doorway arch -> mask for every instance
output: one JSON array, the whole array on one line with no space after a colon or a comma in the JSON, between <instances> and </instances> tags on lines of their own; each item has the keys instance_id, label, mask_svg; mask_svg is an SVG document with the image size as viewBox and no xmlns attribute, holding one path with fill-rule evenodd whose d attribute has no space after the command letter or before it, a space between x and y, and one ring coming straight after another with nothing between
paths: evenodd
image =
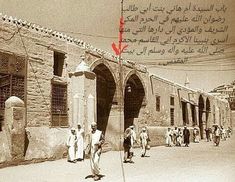
<instances>
[{"instance_id":1,"label":"doorway arch","mask_svg":"<svg viewBox=\"0 0 235 182\"><path fill-rule=\"evenodd\" d=\"M134 124L134 119L137 118L138 118L140 110L142 106L145 99L145 90L143 85L139 77L134 73L128 77L128 78L125 85L124 96L124 129L125 129Z\"/></svg>"},{"instance_id":2,"label":"doorway arch","mask_svg":"<svg viewBox=\"0 0 235 182\"><path fill-rule=\"evenodd\" d=\"M211 113L210 102L208 98L207 97L206 102L206 128L208 128L209 124L208 126L210 111Z\"/></svg>"},{"instance_id":3,"label":"doorway arch","mask_svg":"<svg viewBox=\"0 0 235 182\"><path fill-rule=\"evenodd\" d=\"M201 94L199 97L199 105L198 103L199 109L199 127L200 131L201 139L203 139L203 118L204 104L204 100Z\"/></svg>"},{"instance_id":4,"label":"doorway arch","mask_svg":"<svg viewBox=\"0 0 235 182\"><path fill-rule=\"evenodd\" d=\"M108 67L103 63L100 63L94 67L93 71L96 75L96 85L97 113L97 128L103 132L105 135L109 119L110 113L112 106L115 93L116 89L116 85L114 77L112 73Z\"/></svg>"}]
</instances>

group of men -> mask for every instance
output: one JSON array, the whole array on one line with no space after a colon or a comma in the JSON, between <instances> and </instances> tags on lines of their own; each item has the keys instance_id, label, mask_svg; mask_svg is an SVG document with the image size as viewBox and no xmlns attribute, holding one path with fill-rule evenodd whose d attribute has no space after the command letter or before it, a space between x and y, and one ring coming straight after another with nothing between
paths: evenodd
<instances>
[{"instance_id":1,"label":"group of men","mask_svg":"<svg viewBox=\"0 0 235 182\"><path fill-rule=\"evenodd\" d=\"M178 127L172 128L168 128L165 135L166 140L166 144L168 147L175 146L182 146L183 142L185 144L185 148L189 146L190 138L190 132L186 125L184 128L185 129L182 129ZM213 140L215 146L219 146L220 140L225 140L231 136L231 133L232 131L230 127L227 128L229 129L225 129L224 127L216 125L213 125L213 129L209 128L205 128L206 138L208 142ZM196 127L194 127L193 132L193 140L195 143L199 143L200 139L200 133L198 128Z\"/></svg>"},{"instance_id":2,"label":"group of men","mask_svg":"<svg viewBox=\"0 0 235 182\"><path fill-rule=\"evenodd\" d=\"M68 153L68 161L73 163L84 160L84 154L90 155L90 164L91 168L92 176L95 182L101 178L99 165L99 161L102 150L102 146L105 140L102 131L97 129L97 125L94 121L91 125L91 130L86 137L87 141L87 144L84 151L84 130L82 129L80 124L78 124L77 128L71 128L69 136L67 141ZM146 127L143 127L139 135L139 139L137 142L137 137L133 125L125 129L123 145L124 149L124 163L134 163L132 159L133 155L134 155L133 150L134 143L140 142L141 149L141 157L144 157L146 154L146 152L149 148L149 141L150 143L149 133ZM190 132L186 125L183 129L179 127L175 127L174 129L168 128L165 135L166 141L167 146L171 147L172 146L182 146L183 142L185 145L185 147L189 147L190 137ZM212 135L210 135L210 131L214 137L214 142L216 146L218 146L221 138L225 140L231 136L232 131L230 128L226 130L222 127L215 125L214 130L206 129L206 133L207 141L212 141ZM193 133L194 138L194 142L199 142L199 130L196 128L194 128Z\"/></svg>"},{"instance_id":3,"label":"group of men","mask_svg":"<svg viewBox=\"0 0 235 182\"><path fill-rule=\"evenodd\" d=\"M213 132L211 128L205 130L206 134L207 141L212 141L212 137L213 139L213 143L214 141L215 146L219 146L220 140L223 139L221 140L226 140L228 137L229 139L232 133L232 130L229 126L226 130L223 126L213 125L214 129Z\"/></svg>"},{"instance_id":4,"label":"group of men","mask_svg":"<svg viewBox=\"0 0 235 182\"><path fill-rule=\"evenodd\" d=\"M94 180L95 181L99 180L102 176L100 174L99 161L102 150L102 146L104 143L104 137L103 132L97 129L97 125L94 121L92 124L91 122L91 130L87 136L85 137L87 141L86 142L87 144L84 150L84 130L82 129L80 124L78 124L77 128L71 128L67 142L68 152L68 162L70 162L75 163L75 162L84 160L84 156L85 154L90 155L90 164L91 168L92 176ZM123 145L124 149L124 163L134 163L132 160L133 154L134 156L133 149L134 143L138 143L137 140L136 132L135 131L134 126L130 126L125 130L124 137ZM139 135L139 140L141 148L142 148L141 153L141 157L144 157L146 154L146 150L149 149L149 141L150 141L148 132L146 127L143 127Z\"/></svg>"},{"instance_id":5,"label":"group of men","mask_svg":"<svg viewBox=\"0 0 235 182\"><path fill-rule=\"evenodd\" d=\"M85 154L90 155L90 164L91 168L92 176L94 180L95 181L99 180L101 176L100 175L99 161L102 150L102 146L104 143L104 137L103 133L99 130L97 129L97 125L95 122L91 123L91 130L87 136L86 137L87 141L87 145L84 151L84 130L82 129L80 124L78 124L78 128L76 130L75 128L71 128L69 136L67 141L68 153L68 161L71 162L76 163L74 162L79 161L84 160L84 156Z\"/></svg>"},{"instance_id":6,"label":"group of men","mask_svg":"<svg viewBox=\"0 0 235 182\"><path fill-rule=\"evenodd\" d=\"M183 142L185 145L185 147L189 147L190 139L190 132L186 125L184 128L185 129L178 128L180 127L175 127L174 129L170 128L167 129L165 136L166 141L166 145L169 147L176 146L182 146Z\"/></svg>"},{"instance_id":7,"label":"group of men","mask_svg":"<svg viewBox=\"0 0 235 182\"><path fill-rule=\"evenodd\" d=\"M80 161L84 160L84 153L83 149L84 143L84 130L82 129L80 124L78 124L76 130L75 128L71 128L67 142L68 152L68 162L77 163L75 162Z\"/></svg>"},{"instance_id":8,"label":"group of men","mask_svg":"<svg viewBox=\"0 0 235 182\"><path fill-rule=\"evenodd\" d=\"M124 163L134 163L132 159L133 155L134 155L133 150L134 143L138 143L135 130L134 131L134 126L127 127L124 133L124 139L123 143L124 153ZM146 153L146 149L147 150L150 148L149 145L150 140L148 131L146 127L143 127L139 135L139 142L142 150L141 151L141 157L145 157Z\"/></svg>"}]
</instances>

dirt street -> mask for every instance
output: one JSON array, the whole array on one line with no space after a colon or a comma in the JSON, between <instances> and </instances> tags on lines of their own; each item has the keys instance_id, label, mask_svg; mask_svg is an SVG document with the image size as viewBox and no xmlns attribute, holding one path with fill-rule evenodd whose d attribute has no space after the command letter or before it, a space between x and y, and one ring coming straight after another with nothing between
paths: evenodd
<instances>
[{"instance_id":1,"label":"dirt street","mask_svg":"<svg viewBox=\"0 0 235 182\"><path fill-rule=\"evenodd\" d=\"M122 167L122 164L124 170L125 182L176 182L231 182L235 181L235 134L230 139L221 142L219 147L215 147L211 142L201 141L199 144L191 143L189 147L165 147L163 146L151 148L147 155L150 157L140 158L140 149L135 149L134 164L126 163L122 163L123 152L114 151L101 154L100 166L104 177L99 181L106 182L124 182ZM67 162L65 158L61 160L51 161L34 164L11 167L0 169L0 182L89 182L94 180L91 178L84 179L90 175L90 164L88 158L83 162L79 162L75 164Z\"/></svg>"}]
</instances>

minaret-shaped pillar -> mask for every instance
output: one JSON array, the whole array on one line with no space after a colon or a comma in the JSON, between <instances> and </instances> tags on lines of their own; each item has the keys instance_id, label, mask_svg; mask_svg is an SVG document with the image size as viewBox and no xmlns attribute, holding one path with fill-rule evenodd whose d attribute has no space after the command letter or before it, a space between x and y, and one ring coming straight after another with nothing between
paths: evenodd
<instances>
[{"instance_id":1,"label":"minaret-shaped pillar","mask_svg":"<svg viewBox=\"0 0 235 182\"><path fill-rule=\"evenodd\" d=\"M79 124L84 128L85 132L87 132L91 123L91 122L96 121L96 108L95 104L96 96L96 77L95 73L91 72L90 68L85 62L84 57L81 57L82 60L75 70L75 72L69 73L70 78L71 76L72 84L72 99L73 97L72 104L72 116L73 121L72 126L76 127L78 123ZM90 105L92 105L91 109Z\"/></svg>"}]
</instances>

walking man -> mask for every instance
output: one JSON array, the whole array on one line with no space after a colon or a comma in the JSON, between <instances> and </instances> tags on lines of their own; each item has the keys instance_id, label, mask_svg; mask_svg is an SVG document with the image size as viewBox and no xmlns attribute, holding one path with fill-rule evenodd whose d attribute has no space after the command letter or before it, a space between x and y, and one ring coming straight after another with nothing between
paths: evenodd
<instances>
[{"instance_id":1,"label":"walking man","mask_svg":"<svg viewBox=\"0 0 235 182\"><path fill-rule=\"evenodd\" d=\"M178 129L176 126L174 130L173 129L173 133L172 140L174 141L172 141L175 146L177 145L177 139L178 133Z\"/></svg>"},{"instance_id":2,"label":"walking man","mask_svg":"<svg viewBox=\"0 0 235 182\"><path fill-rule=\"evenodd\" d=\"M205 130L207 142L211 141L210 140L210 132L209 128L206 128Z\"/></svg>"},{"instance_id":3,"label":"walking man","mask_svg":"<svg viewBox=\"0 0 235 182\"><path fill-rule=\"evenodd\" d=\"M191 142L189 140L190 136L190 132L188 128L187 130L187 126L185 126L183 131L184 139L185 147L189 147L189 143Z\"/></svg>"},{"instance_id":4,"label":"walking man","mask_svg":"<svg viewBox=\"0 0 235 182\"><path fill-rule=\"evenodd\" d=\"M172 146L172 132L171 128L168 128L165 135L166 143L167 146L170 147Z\"/></svg>"},{"instance_id":5,"label":"walking man","mask_svg":"<svg viewBox=\"0 0 235 182\"><path fill-rule=\"evenodd\" d=\"M149 137L147 133L145 126L143 129L142 127L142 130L140 134L140 142L142 150L141 153L141 157L144 157L146 153L147 145L148 145Z\"/></svg>"},{"instance_id":6,"label":"walking man","mask_svg":"<svg viewBox=\"0 0 235 182\"><path fill-rule=\"evenodd\" d=\"M135 142L136 144L136 133L134 129L134 128L133 124L131 127L130 125L131 133L131 146L130 151L132 156L134 156L133 148L134 144Z\"/></svg>"},{"instance_id":7,"label":"walking man","mask_svg":"<svg viewBox=\"0 0 235 182\"><path fill-rule=\"evenodd\" d=\"M100 179L99 173L100 174L99 162L102 149L102 145L104 142L104 136L101 131L97 129L97 124L94 122L92 122L91 125L91 131L89 135L88 136L88 142L89 142L87 147L90 152L90 160L91 170L93 177L94 181L96 181Z\"/></svg>"},{"instance_id":8,"label":"walking man","mask_svg":"<svg viewBox=\"0 0 235 182\"><path fill-rule=\"evenodd\" d=\"M67 144L66 142L68 149L68 162L76 163L74 162L76 162L75 159L75 151L77 139L75 128L71 128L68 139L67 140Z\"/></svg>"},{"instance_id":9,"label":"walking man","mask_svg":"<svg viewBox=\"0 0 235 182\"><path fill-rule=\"evenodd\" d=\"M128 128L125 130L124 137L123 145L124 149L124 163L131 162L129 163L134 163L132 160L132 155L130 151L131 147L131 130L132 129Z\"/></svg>"},{"instance_id":10,"label":"walking man","mask_svg":"<svg viewBox=\"0 0 235 182\"><path fill-rule=\"evenodd\" d=\"M76 131L77 141L76 152L76 156L75 156L77 161L82 161L84 158L84 130L82 129L80 124L78 124L77 127Z\"/></svg>"},{"instance_id":11,"label":"walking man","mask_svg":"<svg viewBox=\"0 0 235 182\"><path fill-rule=\"evenodd\" d=\"M221 133L220 129L218 125L214 125L215 129L214 130L214 140L215 146L219 146L220 141Z\"/></svg>"},{"instance_id":12,"label":"walking man","mask_svg":"<svg viewBox=\"0 0 235 182\"><path fill-rule=\"evenodd\" d=\"M178 127L178 135L177 140L178 146L181 146L182 144L183 136L183 132L180 127L179 129Z\"/></svg>"}]
</instances>

